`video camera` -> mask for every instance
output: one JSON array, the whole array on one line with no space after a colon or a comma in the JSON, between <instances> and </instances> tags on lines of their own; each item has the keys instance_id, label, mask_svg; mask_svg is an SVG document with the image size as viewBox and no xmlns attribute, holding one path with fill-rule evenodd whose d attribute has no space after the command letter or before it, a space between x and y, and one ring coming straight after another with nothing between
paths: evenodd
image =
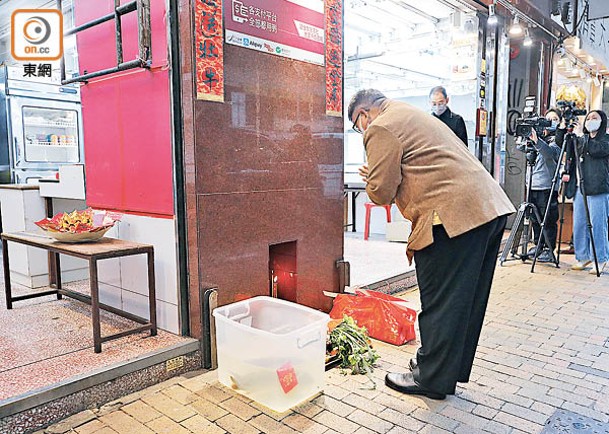
<instances>
[{"instance_id":1,"label":"video camera","mask_svg":"<svg viewBox=\"0 0 609 434\"><path fill-rule=\"evenodd\" d=\"M556 103L557 107L560 112L563 119L568 123L578 116L583 116L587 114L587 111L584 109L577 109L576 103L572 101L567 101L561 100Z\"/></svg>"},{"instance_id":2,"label":"video camera","mask_svg":"<svg viewBox=\"0 0 609 434\"><path fill-rule=\"evenodd\" d=\"M538 135L542 135L544 130L552 126L552 122L542 117L534 116L535 117L521 118L516 121L516 128L515 135L526 139L530 137L532 129L534 129Z\"/></svg>"},{"instance_id":3,"label":"video camera","mask_svg":"<svg viewBox=\"0 0 609 434\"><path fill-rule=\"evenodd\" d=\"M525 116L516 120L516 126L515 135L522 140L520 141L526 141L531 135L532 130L534 129L538 135L542 135L544 130L552 126L552 122L542 117L535 115L536 101L536 96L529 96L525 98L525 106L523 111Z\"/></svg>"}]
</instances>

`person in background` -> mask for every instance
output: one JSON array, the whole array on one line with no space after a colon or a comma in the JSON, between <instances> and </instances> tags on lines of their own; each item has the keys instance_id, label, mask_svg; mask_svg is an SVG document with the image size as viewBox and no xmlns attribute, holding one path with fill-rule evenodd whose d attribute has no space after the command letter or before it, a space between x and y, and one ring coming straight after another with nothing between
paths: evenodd
<instances>
[{"instance_id":1,"label":"person in background","mask_svg":"<svg viewBox=\"0 0 609 434\"><path fill-rule=\"evenodd\" d=\"M369 197L377 205L396 204L403 216L412 222L412 232L408 240L407 253L410 262L414 256L422 309L419 318L421 346L409 365L412 372L387 374L385 381L387 386L402 393L426 396L433 399L444 399L447 394L454 394L457 382L468 383L483 323L499 248L507 218L515 209L499 185L446 125L440 124L426 113L406 103L388 99L379 90L367 89L356 93L349 104L348 115L356 132L362 133L368 164L359 168Z\"/></svg>"},{"instance_id":2,"label":"person in background","mask_svg":"<svg viewBox=\"0 0 609 434\"><path fill-rule=\"evenodd\" d=\"M573 209L573 242L577 263L572 266L572 270L583 270L592 264L590 274L596 274L597 270L592 262L594 258L582 193L587 195L594 246L598 261L598 271L602 273L609 259L608 221L609 215L609 136L607 132L607 115L602 111L596 110L588 113L585 119L583 127L583 136L577 138L576 145L581 158L581 173L576 177L570 172L570 179L578 182L579 186L575 194ZM564 120L556 133L556 144L563 145L566 128ZM568 153L567 159L574 157ZM571 170L576 165L570 164Z\"/></svg>"},{"instance_id":3,"label":"person in background","mask_svg":"<svg viewBox=\"0 0 609 434\"><path fill-rule=\"evenodd\" d=\"M553 192L551 189L554 176L560 155L561 149L555 142L555 136L557 128L561 120L560 114L555 109L549 109L544 117L552 122L552 126L544 130L542 137L538 137L533 127L529 139L532 143L537 155L533 169L529 202L535 205L542 220L549 201L550 205L547 220L544 228L548 238L548 243L554 252L556 245L559 213L558 208L558 195L559 183L557 182ZM533 214L532 223L534 236L533 241L535 245L528 253L530 257L534 255L541 232L541 224ZM537 261L542 262L550 262L553 258L543 243L541 251L537 255ZM524 180L528 183L530 177L526 176Z\"/></svg>"},{"instance_id":4,"label":"person in background","mask_svg":"<svg viewBox=\"0 0 609 434\"><path fill-rule=\"evenodd\" d=\"M441 86L437 86L431 89L429 96L433 116L437 118L447 125L461 140L468 147L468 140L466 126L463 117L451 111L451 109L446 105L449 103L449 99L446 89Z\"/></svg>"}]
</instances>

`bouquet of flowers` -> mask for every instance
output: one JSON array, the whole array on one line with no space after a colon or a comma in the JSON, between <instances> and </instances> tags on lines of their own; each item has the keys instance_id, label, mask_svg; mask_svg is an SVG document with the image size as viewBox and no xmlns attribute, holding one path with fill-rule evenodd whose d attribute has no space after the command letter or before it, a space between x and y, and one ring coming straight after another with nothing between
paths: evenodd
<instances>
[{"instance_id":1,"label":"bouquet of flowers","mask_svg":"<svg viewBox=\"0 0 609 434\"><path fill-rule=\"evenodd\" d=\"M107 211L95 210L90 208L83 210L75 210L70 213L58 213L50 219L46 218L34 223L51 236L62 242L81 242L94 241L100 238L121 219L122 214Z\"/></svg>"}]
</instances>

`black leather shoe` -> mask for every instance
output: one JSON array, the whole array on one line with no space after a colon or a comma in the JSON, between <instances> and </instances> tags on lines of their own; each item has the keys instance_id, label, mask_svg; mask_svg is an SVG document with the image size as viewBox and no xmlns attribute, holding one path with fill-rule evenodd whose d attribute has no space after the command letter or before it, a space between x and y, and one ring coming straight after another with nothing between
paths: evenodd
<instances>
[{"instance_id":1,"label":"black leather shoe","mask_svg":"<svg viewBox=\"0 0 609 434\"><path fill-rule=\"evenodd\" d=\"M409 368L411 372L415 370L416 369L418 365L417 366L417 361L416 356L415 358L411 358L409 362Z\"/></svg>"},{"instance_id":2,"label":"black leather shoe","mask_svg":"<svg viewBox=\"0 0 609 434\"><path fill-rule=\"evenodd\" d=\"M385 384L390 388L405 394L425 396L431 399L442 400L446 398L445 394L435 392L424 389L415 382L411 373L388 373L385 378Z\"/></svg>"}]
</instances>

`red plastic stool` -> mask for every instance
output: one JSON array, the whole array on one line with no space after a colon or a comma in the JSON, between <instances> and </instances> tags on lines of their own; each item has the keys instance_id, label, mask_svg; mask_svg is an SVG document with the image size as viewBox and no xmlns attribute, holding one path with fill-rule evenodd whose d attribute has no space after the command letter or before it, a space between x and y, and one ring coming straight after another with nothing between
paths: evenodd
<instances>
[{"instance_id":1,"label":"red plastic stool","mask_svg":"<svg viewBox=\"0 0 609 434\"><path fill-rule=\"evenodd\" d=\"M390 223L391 221L391 205L378 205L371 202L364 203L365 209L365 221L364 240L368 240L369 236L370 224L370 217L372 208L377 207L381 207L385 208L387 216L387 222Z\"/></svg>"}]
</instances>

